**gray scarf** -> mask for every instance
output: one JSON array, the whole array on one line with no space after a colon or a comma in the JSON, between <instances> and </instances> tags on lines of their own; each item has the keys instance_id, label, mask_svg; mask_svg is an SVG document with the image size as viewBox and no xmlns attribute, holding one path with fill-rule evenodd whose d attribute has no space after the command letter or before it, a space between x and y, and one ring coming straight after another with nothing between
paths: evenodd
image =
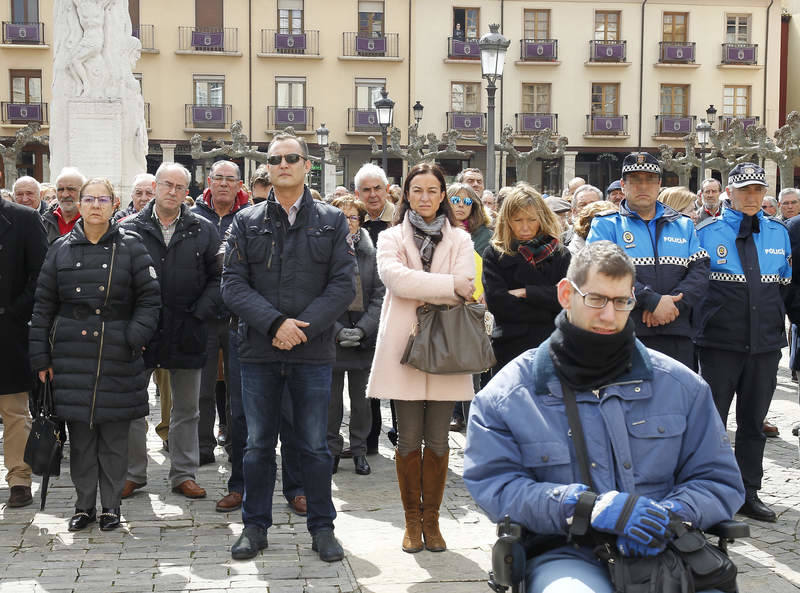
<instances>
[{"instance_id":1,"label":"gray scarf","mask_svg":"<svg viewBox=\"0 0 800 593\"><path fill-rule=\"evenodd\" d=\"M439 214L432 222L428 223L415 211L409 210L407 216L409 221L414 228L414 241L420 253L424 271L430 272L431 264L435 247L437 243L441 241L442 237L442 231L446 218L445 214Z\"/></svg>"}]
</instances>

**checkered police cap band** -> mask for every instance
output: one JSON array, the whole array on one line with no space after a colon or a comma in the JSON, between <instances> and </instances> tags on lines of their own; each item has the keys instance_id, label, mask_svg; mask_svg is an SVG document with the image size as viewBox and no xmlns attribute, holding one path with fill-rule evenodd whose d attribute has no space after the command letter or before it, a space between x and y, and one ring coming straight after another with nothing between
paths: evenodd
<instances>
[{"instance_id":1,"label":"checkered police cap band","mask_svg":"<svg viewBox=\"0 0 800 593\"><path fill-rule=\"evenodd\" d=\"M623 177L626 173L638 172L644 172L653 173L661 175L662 171L660 165L651 163L645 163L638 164L640 163L635 163L627 165L623 165L622 170Z\"/></svg>"},{"instance_id":2,"label":"checkered police cap band","mask_svg":"<svg viewBox=\"0 0 800 593\"><path fill-rule=\"evenodd\" d=\"M747 166L737 168L736 172L730 175L728 179L728 183L733 186L755 183L766 185L765 180L765 172L761 167Z\"/></svg>"}]
</instances>

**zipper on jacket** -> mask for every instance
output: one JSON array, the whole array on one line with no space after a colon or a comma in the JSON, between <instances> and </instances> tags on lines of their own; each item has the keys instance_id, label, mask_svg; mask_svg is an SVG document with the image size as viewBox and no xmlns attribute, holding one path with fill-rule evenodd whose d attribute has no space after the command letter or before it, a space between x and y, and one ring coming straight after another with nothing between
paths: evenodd
<instances>
[{"instance_id":1,"label":"zipper on jacket","mask_svg":"<svg viewBox=\"0 0 800 593\"><path fill-rule=\"evenodd\" d=\"M270 253L267 264L267 270L271 269L271 267L272 259L275 248L275 240L273 237Z\"/></svg>"},{"instance_id":2,"label":"zipper on jacket","mask_svg":"<svg viewBox=\"0 0 800 593\"><path fill-rule=\"evenodd\" d=\"M53 327L51 331L49 341L51 350L51 354L52 356L52 351L54 347L56 333L60 318L57 315L53 326Z\"/></svg>"},{"instance_id":3,"label":"zipper on jacket","mask_svg":"<svg viewBox=\"0 0 800 593\"><path fill-rule=\"evenodd\" d=\"M100 342L99 347L95 381L93 391L90 411L89 426L92 430L93 424L97 389L99 384L99 380L101 368L104 340L104 333L105 321L101 322ZM106 289L106 294L103 306L105 308L107 306L111 291L111 285L117 244L115 240L112 245L111 261Z\"/></svg>"}]
</instances>

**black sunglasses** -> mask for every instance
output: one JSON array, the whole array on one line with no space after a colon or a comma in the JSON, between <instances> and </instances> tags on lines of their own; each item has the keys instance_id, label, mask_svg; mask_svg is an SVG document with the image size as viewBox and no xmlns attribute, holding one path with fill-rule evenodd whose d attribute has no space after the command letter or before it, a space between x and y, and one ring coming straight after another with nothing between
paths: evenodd
<instances>
[{"instance_id":1,"label":"black sunglasses","mask_svg":"<svg viewBox=\"0 0 800 593\"><path fill-rule=\"evenodd\" d=\"M284 158L288 164L296 164L300 159L307 160L305 156L295 153L291 153L284 155L272 155L267 158L268 164L275 166L280 164Z\"/></svg>"}]
</instances>

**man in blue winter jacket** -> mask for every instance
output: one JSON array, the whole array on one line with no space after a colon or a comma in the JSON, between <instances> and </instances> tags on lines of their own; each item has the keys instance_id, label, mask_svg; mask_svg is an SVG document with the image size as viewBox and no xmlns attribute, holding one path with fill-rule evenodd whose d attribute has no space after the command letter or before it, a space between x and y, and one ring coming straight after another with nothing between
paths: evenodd
<instances>
[{"instance_id":1,"label":"man in blue winter jacket","mask_svg":"<svg viewBox=\"0 0 800 593\"><path fill-rule=\"evenodd\" d=\"M637 303L632 316L637 337L648 347L668 355L691 368L695 368L693 337L697 330L693 320L708 286L709 255L699 244L692 220L658 201L662 171L658 160L645 151L628 154L623 161L621 187L626 196L619 206L619 212L598 215L593 221L586 241L610 240L623 248L636 267L635 295Z\"/></svg>"},{"instance_id":2,"label":"man in blue winter jacket","mask_svg":"<svg viewBox=\"0 0 800 593\"><path fill-rule=\"evenodd\" d=\"M584 525L594 531L616 535L619 551L628 556L651 556L663 551L669 538L669 511L695 526L705 528L732 517L744 499L744 488L727 435L714 405L709 387L695 373L667 356L645 347L635 336L630 313L637 301L633 296L635 267L621 247L603 240L588 245L572 258L567 274L557 285L558 300L564 309L556 319L556 331L535 350L529 350L504 367L474 399L471 407L464 463L464 481L475 500L495 522L506 515L540 537L539 553L527 563L527 593L612 593L607 569L594 555L592 546L566 543L572 526ZM586 462L594 491L582 479L563 399L565 387L575 393L588 455Z\"/></svg>"}]
</instances>

